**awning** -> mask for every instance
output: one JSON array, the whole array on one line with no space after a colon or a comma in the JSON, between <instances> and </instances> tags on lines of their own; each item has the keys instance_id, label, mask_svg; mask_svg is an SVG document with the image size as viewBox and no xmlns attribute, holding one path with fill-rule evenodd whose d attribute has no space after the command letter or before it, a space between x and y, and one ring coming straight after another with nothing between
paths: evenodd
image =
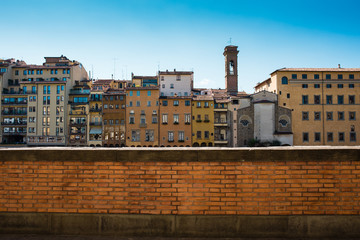
<instances>
[{"instance_id":1,"label":"awning","mask_svg":"<svg viewBox=\"0 0 360 240\"><path fill-rule=\"evenodd\" d=\"M90 129L90 134L102 134L102 129L98 128L92 128L94 129Z\"/></svg>"}]
</instances>

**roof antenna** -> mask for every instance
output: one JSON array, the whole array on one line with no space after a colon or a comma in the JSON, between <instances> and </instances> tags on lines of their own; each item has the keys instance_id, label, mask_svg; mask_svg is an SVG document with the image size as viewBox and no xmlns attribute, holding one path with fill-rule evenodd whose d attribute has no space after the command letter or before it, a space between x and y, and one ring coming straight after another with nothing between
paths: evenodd
<instances>
[{"instance_id":1,"label":"roof antenna","mask_svg":"<svg viewBox=\"0 0 360 240\"><path fill-rule=\"evenodd\" d=\"M229 45L232 45L232 39L231 36L228 42Z\"/></svg>"}]
</instances>

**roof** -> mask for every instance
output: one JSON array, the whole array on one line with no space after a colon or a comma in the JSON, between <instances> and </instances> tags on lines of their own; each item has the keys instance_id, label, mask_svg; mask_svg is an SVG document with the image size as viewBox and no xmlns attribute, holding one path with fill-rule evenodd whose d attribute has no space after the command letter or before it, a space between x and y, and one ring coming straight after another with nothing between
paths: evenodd
<instances>
[{"instance_id":1,"label":"roof","mask_svg":"<svg viewBox=\"0 0 360 240\"><path fill-rule=\"evenodd\" d=\"M269 78L257 84L254 88L256 88L260 86L260 85L264 85L263 84L268 82L271 81L271 78Z\"/></svg>"},{"instance_id":2,"label":"roof","mask_svg":"<svg viewBox=\"0 0 360 240\"><path fill-rule=\"evenodd\" d=\"M133 76L133 79L157 79L157 76Z\"/></svg>"},{"instance_id":3,"label":"roof","mask_svg":"<svg viewBox=\"0 0 360 240\"><path fill-rule=\"evenodd\" d=\"M157 74L162 75L191 75L195 72L191 71L176 71L176 69L173 70L175 71L167 71L169 70L163 71L159 71L159 73Z\"/></svg>"},{"instance_id":4,"label":"roof","mask_svg":"<svg viewBox=\"0 0 360 240\"><path fill-rule=\"evenodd\" d=\"M160 96L159 99L192 99L192 97L190 96Z\"/></svg>"},{"instance_id":5,"label":"roof","mask_svg":"<svg viewBox=\"0 0 360 240\"><path fill-rule=\"evenodd\" d=\"M126 90L158 90L159 88L159 86L150 86L142 87L144 86L139 87L129 86L131 87L126 87Z\"/></svg>"},{"instance_id":6,"label":"roof","mask_svg":"<svg viewBox=\"0 0 360 240\"><path fill-rule=\"evenodd\" d=\"M109 84L113 82L115 80L109 79L100 79L98 80L97 80L92 84L97 85Z\"/></svg>"},{"instance_id":7,"label":"roof","mask_svg":"<svg viewBox=\"0 0 360 240\"><path fill-rule=\"evenodd\" d=\"M355 72L359 71L360 73L360 68L341 68L337 67L339 68L283 68L276 70L269 75L271 75L276 72L293 72L297 71L302 72Z\"/></svg>"},{"instance_id":8,"label":"roof","mask_svg":"<svg viewBox=\"0 0 360 240\"><path fill-rule=\"evenodd\" d=\"M194 95L193 98L194 101L212 101L215 99L210 95Z\"/></svg>"},{"instance_id":9,"label":"roof","mask_svg":"<svg viewBox=\"0 0 360 240\"><path fill-rule=\"evenodd\" d=\"M15 65L17 66L13 66L13 68L19 68L36 69L67 69L72 68L70 67L74 65L62 66L55 66L49 65L51 66L41 65Z\"/></svg>"}]
</instances>

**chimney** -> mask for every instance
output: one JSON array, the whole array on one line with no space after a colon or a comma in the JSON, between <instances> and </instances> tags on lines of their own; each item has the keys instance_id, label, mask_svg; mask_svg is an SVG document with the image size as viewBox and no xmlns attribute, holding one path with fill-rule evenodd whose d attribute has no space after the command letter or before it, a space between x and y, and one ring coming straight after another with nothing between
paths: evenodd
<instances>
[{"instance_id":1,"label":"chimney","mask_svg":"<svg viewBox=\"0 0 360 240\"><path fill-rule=\"evenodd\" d=\"M338 68L341 68L341 66L342 65L338 64Z\"/></svg>"}]
</instances>

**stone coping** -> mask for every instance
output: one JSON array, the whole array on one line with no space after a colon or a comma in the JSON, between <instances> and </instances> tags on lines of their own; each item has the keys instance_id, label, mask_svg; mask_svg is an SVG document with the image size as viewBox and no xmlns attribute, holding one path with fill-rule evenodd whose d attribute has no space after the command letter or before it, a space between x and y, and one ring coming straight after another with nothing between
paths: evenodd
<instances>
[{"instance_id":1,"label":"stone coping","mask_svg":"<svg viewBox=\"0 0 360 240\"><path fill-rule=\"evenodd\" d=\"M159 148L101 148L83 147L79 148L71 147L36 147L30 148L26 147L22 148L0 148L0 161L103 161L132 162L154 161L161 162L182 162L233 161L303 161L360 161L360 146L347 147L320 146L322 147L278 147L256 148Z\"/></svg>"}]
</instances>

